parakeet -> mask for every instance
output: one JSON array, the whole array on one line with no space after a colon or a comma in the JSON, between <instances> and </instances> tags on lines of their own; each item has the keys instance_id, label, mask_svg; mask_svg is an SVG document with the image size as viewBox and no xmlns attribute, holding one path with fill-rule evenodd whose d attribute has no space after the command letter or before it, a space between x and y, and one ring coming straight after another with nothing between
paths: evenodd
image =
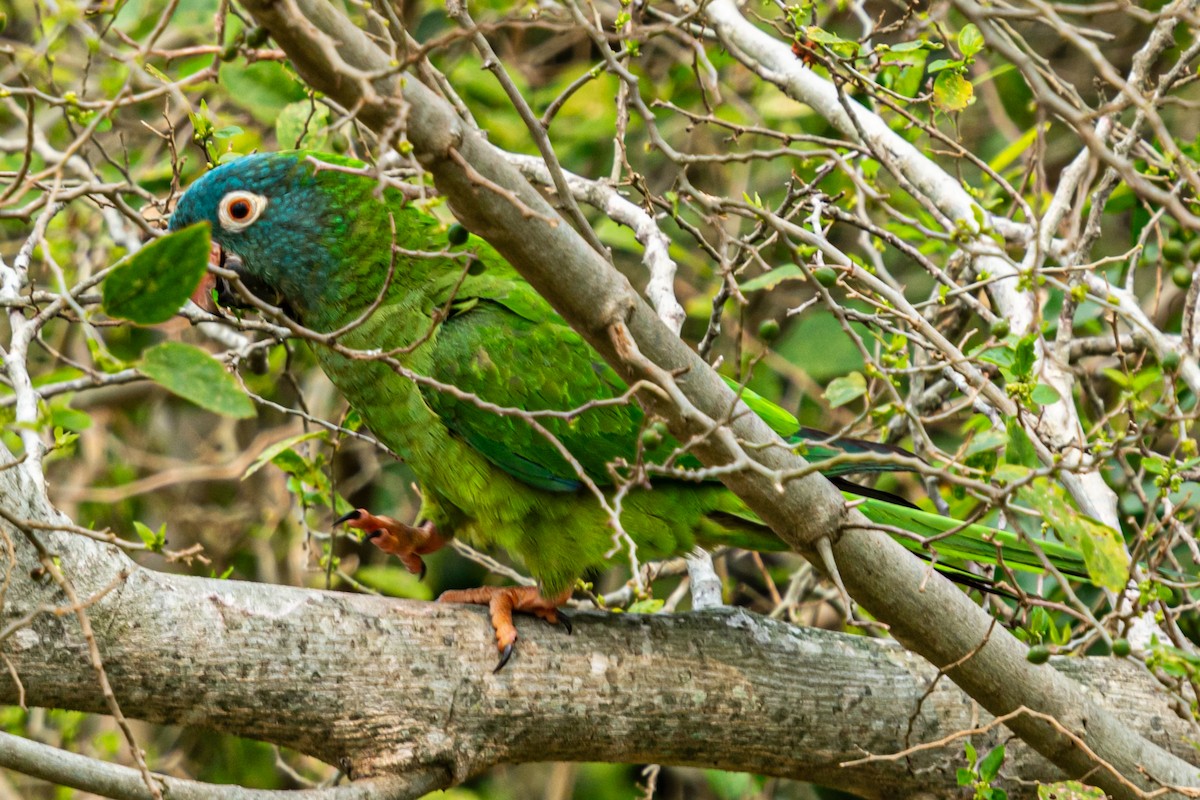
<instances>
[{"instance_id":1,"label":"parakeet","mask_svg":"<svg viewBox=\"0 0 1200 800\"><path fill-rule=\"evenodd\" d=\"M182 195L169 223L172 230L205 221L226 262L259 297L278 305L297 322L320 333L337 332L337 346L313 345L323 369L380 440L407 461L422 486L420 524L412 526L359 509L345 519L416 573L424 572L421 557L457 536L478 547L501 547L520 559L538 582L538 587L495 587L443 594L442 600L489 604L503 667L517 639L511 612L527 611L554 623L577 578L605 562L620 541L596 492L614 500L615 474L642 464L668 468L621 496L619 521L644 561L688 552L697 544L769 551L787 548L740 500L717 480L687 480L684 471L699 464L646 418L617 374L484 240L447 233L443 224L364 172L359 162L320 153L294 151L241 157L208 172ZM859 510L879 524L925 537L946 534L935 543L939 561L996 562L1000 547L1006 564L1041 568L1035 554L1014 535L928 513L881 493L843 483L860 497ZM823 447L821 434L801 428L791 414L748 391L743 399L778 432L816 462L845 449L889 451L861 442ZM1043 550L1071 575L1087 575L1080 555L1065 546L1046 541ZM858 463L828 470L829 477L870 469Z\"/></svg>"}]
</instances>

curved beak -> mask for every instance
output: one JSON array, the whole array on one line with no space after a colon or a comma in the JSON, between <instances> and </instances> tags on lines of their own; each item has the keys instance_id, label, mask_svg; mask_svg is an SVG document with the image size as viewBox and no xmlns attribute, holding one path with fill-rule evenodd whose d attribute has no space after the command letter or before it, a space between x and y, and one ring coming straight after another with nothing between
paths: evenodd
<instances>
[{"instance_id":1,"label":"curved beak","mask_svg":"<svg viewBox=\"0 0 1200 800\"><path fill-rule=\"evenodd\" d=\"M210 271L204 277L191 298L196 304L213 314L218 307L244 309L254 308L226 278L217 275ZM233 252L227 251L214 241L211 248L209 262L210 266L224 271L237 273L244 285L251 293L269 303L279 305L288 313L288 308L276 292L251 275L245 272L242 258Z\"/></svg>"},{"instance_id":2,"label":"curved beak","mask_svg":"<svg viewBox=\"0 0 1200 800\"><path fill-rule=\"evenodd\" d=\"M210 313L217 313L217 304L214 298L214 289L218 289L218 277L210 271L204 275L191 297L192 301L201 308ZM221 246L214 241L211 245L209 262L210 266L225 267L225 254Z\"/></svg>"}]
</instances>

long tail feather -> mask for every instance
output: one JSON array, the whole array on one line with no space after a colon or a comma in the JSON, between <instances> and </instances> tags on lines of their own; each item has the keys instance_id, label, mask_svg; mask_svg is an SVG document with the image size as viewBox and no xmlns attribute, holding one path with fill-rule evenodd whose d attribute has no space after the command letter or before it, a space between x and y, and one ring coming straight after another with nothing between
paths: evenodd
<instances>
[{"instance_id":1,"label":"long tail feather","mask_svg":"<svg viewBox=\"0 0 1200 800\"><path fill-rule=\"evenodd\" d=\"M841 477L834 475L827 478L841 491L860 497L875 499L887 503L917 510L920 508L903 497L886 491L861 485Z\"/></svg>"},{"instance_id":2,"label":"long tail feather","mask_svg":"<svg viewBox=\"0 0 1200 800\"><path fill-rule=\"evenodd\" d=\"M805 446L804 457L813 464L820 464L822 473L829 477L850 473L877 472L913 472L912 461L924 463L922 459L911 452L896 446L847 437L837 437L814 428L801 427L787 440L792 443L801 443ZM840 463L821 463L830 460L835 460L840 456L868 456L873 454L879 456L881 460L857 459ZM909 462L897 461L895 457L900 457Z\"/></svg>"},{"instance_id":3,"label":"long tail feather","mask_svg":"<svg viewBox=\"0 0 1200 800\"><path fill-rule=\"evenodd\" d=\"M927 539L936 538L929 546L939 557L951 563L961 560L992 564L1003 563L1011 568L1041 573L1046 568L1031 544L1016 534L979 524L969 524L918 509L903 507L873 498L865 498L856 506L866 517L877 524L905 531ZM1057 569L1065 575L1086 580L1090 577L1082 554L1070 547L1055 541L1039 540L1035 545ZM904 536L896 536L897 540L910 550L921 553L930 551L919 542Z\"/></svg>"}]
</instances>

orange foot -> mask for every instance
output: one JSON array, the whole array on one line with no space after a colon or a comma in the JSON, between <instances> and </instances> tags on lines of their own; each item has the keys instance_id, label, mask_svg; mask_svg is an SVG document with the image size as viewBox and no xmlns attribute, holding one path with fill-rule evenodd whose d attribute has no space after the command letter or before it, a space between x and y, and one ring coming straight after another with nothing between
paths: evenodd
<instances>
[{"instance_id":1,"label":"orange foot","mask_svg":"<svg viewBox=\"0 0 1200 800\"><path fill-rule=\"evenodd\" d=\"M499 672L509 661L518 637L512 616L514 612L530 613L552 624L563 624L569 635L573 630L568 616L558 607L570 599L570 589L550 599L543 598L537 586L521 587L482 587L474 589L446 591L438 598L438 602L485 605L489 608L500 654L498 663L493 672Z\"/></svg>"},{"instance_id":2,"label":"orange foot","mask_svg":"<svg viewBox=\"0 0 1200 800\"><path fill-rule=\"evenodd\" d=\"M386 516L376 516L361 508L345 514L335 521L334 525L345 523L348 527L366 531L365 538L383 551L398 557L409 571L423 579L427 570L420 556L437 551L447 544L447 540L440 535L433 523L427 521L418 526L411 526Z\"/></svg>"}]
</instances>

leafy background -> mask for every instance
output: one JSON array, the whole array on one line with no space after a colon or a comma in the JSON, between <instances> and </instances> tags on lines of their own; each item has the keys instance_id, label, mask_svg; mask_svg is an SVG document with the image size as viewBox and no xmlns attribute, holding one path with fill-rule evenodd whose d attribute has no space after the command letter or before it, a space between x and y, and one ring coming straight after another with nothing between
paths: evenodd
<instances>
[{"instance_id":1,"label":"leafy background","mask_svg":"<svg viewBox=\"0 0 1200 800\"><path fill-rule=\"evenodd\" d=\"M0 107L0 255L15 258L56 182L89 187L49 220L33 261L32 285L48 297L71 285L94 287L43 329L28 361L37 386L54 388L41 411L38 430L56 443L47 468L54 502L80 524L129 542L147 567L219 577L430 599L441 591L504 578L480 562L448 550L433 555L423 584L373 549L329 528L337 510L361 504L406 520L417 513L411 476L403 465L352 434L362 429L303 346L266 339L224 368L196 352L225 353L228 338L169 314L129 325L112 278L105 286L105 313L97 306L96 278L158 232L180 190L213 164L249 152L303 146L374 157L380 152L371 135L304 85L234 4L217 1L18 2L6 10ZM809 268L813 254L777 243L745 217L714 212L683 195L704 194L795 213L800 188L814 181L835 206L852 210L874 191L887 199L876 231L834 224L828 238L862 264L881 266L1032 412L1059 397L1031 374L1032 345L941 293L915 254L950 271L961 270L959 242L881 172L879 163L846 144L818 115L746 72L719 46L698 59L688 36L626 5L596 6L614 47L624 47L663 138L690 157L684 164L658 154L643 119L622 119L618 79L600 69L596 44L556 9L486 0L471 9L531 106L540 114L591 73L557 110L549 132L560 161L578 175L605 178L621 160L613 132L625 127L623 189L658 212L680 270L676 288L687 315L683 336L698 343L721 322L710 356L810 425L918 445L899 424L902 399L916 392L922 355L884 308L839 286L836 274ZM873 40L882 56L862 66L899 110L882 110L889 122L961 179L984 209L1022 219L1019 202L1045 207L1054 176L1077 151L1070 127L1048 118L1013 65L987 49L978 30L944 7L899 10L867 3L870 17L886 20ZM1123 542L1097 534L1096 571L1123 574L1122 544L1141 554L1158 535L1164 508L1185 525L1192 523L1195 397L1174 379L1179 360L1137 347L1079 362L1076 406L1129 522ZM550 764L499 768L444 795L456 798L807 798L835 793L775 779L690 769ZM1160 330L1179 333L1200 244L1195 234L1121 184L1109 197L1091 269L1135 290ZM194 730L137 726L152 768L168 773L262 788L289 788L333 779L335 769L264 744ZM398 12L492 139L501 149L537 155L529 133L480 59L439 5L412 2ZM728 553L717 558L727 601L808 624L842 626L837 600L797 556ZM994 429L961 402L956 410L922 421L932 447L921 454L953 473L990 479L1009 462L1021 463L1022 434ZM827 60L864 54L857 5L754 3L748 7L827 75ZM105 717L7 707L4 729L123 763L121 739ZM1030 582L1052 605L1003 611L1026 638L1068 653L1104 653L1107 641L1062 612L1054 583ZM1124 71L1147 33L1147 18L1112 11L1088 14L1088 24L1108 35L1104 54ZM1020 24L1021 31L1087 102L1102 92L1046 25ZM594 229L636 286L646 281L633 233L589 210ZM915 498L936 497L957 517L981 510L972 492L887 476L880 486ZM687 609L677 563L630 610ZM1021 496L1036 509L1058 508L1064 528L1084 524L1061 490L1043 478ZM1080 295L1070 334L1081 339L1111 330L1105 304ZM1188 159L1196 155L1197 116L1184 102L1161 111ZM1152 578L1143 596L1179 610L1179 628L1191 632L1188 591ZM1172 675L1191 681L1197 662L1185 640L1148 656ZM1040 284L1047 338L1053 337L1070 285ZM0 796L71 797L72 792L9 774ZM964 751L965 784L984 794L994 764ZM592 579L594 594L619 592L630 576L621 565ZM139 284L125 292L126 301L171 313ZM1169 167L1146 157L1135 164L1150 179L1170 180ZM979 157L972 163L929 134L935 128ZM80 166L54 171L66 148L76 148ZM194 242L163 258L171 262L205 251ZM725 245L739 237L753 248L732 256ZM3 435L14 452L22 447L12 424ZM1165 59L1191 44L1183 35Z\"/></svg>"}]
</instances>

